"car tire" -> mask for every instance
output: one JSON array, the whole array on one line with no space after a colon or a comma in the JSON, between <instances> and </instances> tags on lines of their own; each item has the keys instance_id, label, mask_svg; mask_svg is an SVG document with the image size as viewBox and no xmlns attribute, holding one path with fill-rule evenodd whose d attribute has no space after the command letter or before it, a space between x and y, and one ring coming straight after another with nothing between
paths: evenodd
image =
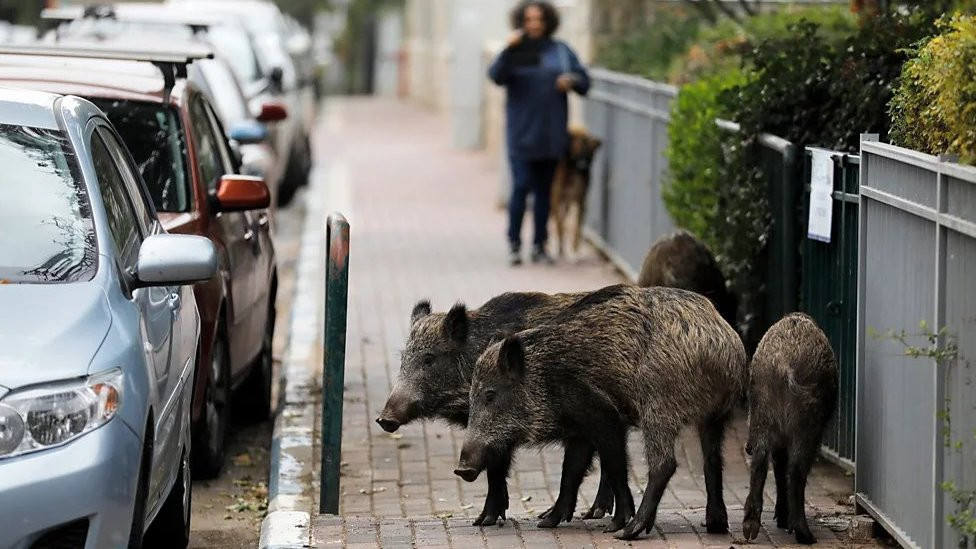
<instances>
[{"instance_id":1,"label":"car tire","mask_svg":"<svg viewBox=\"0 0 976 549\"><path fill-rule=\"evenodd\" d=\"M227 434L231 416L231 403L232 399L229 350L226 337L220 328L214 342L210 365L210 374L206 387L203 411L193 431L193 450L192 469L194 477L200 479L212 479L219 475L224 462Z\"/></svg>"},{"instance_id":2,"label":"car tire","mask_svg":"<svg viewBox=\"0 0 976 549\"><path fill-rule=\"evenodd\" d=\"M288 163L279 190L278 205L287 206L293 199L299 188L308 185L311 168L311 148L308 136L304 135L298 139L298 143L294 145L289 155Z\"/></svg>"},{"instance_id":3,"label":"car tire","mask_svg":"<svg viewBox=\"0 0 976 549\"><path fill-rule=\"evenodd\" d=\"M146 534L145 543L147 547L183 549L189 544L192 499L192 485L188 449L184 449L181 458L180 466L177 476L168 496Z\"/></svg>"},{"instance_id":4,"label":"car tire","mask_svg":"<svg viewBox=\"0 0 976 549\"><path fill-rule=\"evenodd\" d=\"M267 420L271 413L273 374L273 337L275 325L275 310L273 300L268 311L268 317L262 343L261 351L251 369L246 380L239 390L239 397L242 403L247 403L241 411L241 417L251 423L257 423Z\"/></svg>"}]
</instances>

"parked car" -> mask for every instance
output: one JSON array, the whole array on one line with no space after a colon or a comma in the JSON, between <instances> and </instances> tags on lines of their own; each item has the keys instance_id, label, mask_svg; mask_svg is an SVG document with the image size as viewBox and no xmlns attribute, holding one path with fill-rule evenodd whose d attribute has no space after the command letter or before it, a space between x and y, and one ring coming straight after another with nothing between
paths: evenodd
<instances>
[{"instance_id":1,"label":"parked car","mask_svg":"<svg viewBox=\"0 0 976 549\"><path fill-rule=\"evenodd\" d=\"M177 41L187 41L190 37L210 43L217 56L227 61L238 78L253 116L260 116L266 103L281 103L290 115L287 119L269 126L270 141L275 152L280 158L270 179L279 185L278 201L286 206L299 188L306 184L311 167L311 148L309 140L314 103L310 86L300 87L292 58L285 47L277 25L285 23L277 7L256 3L261 9L249 12L250 2L243 1L231 4L205 2L195 3L190 10L185 4L152 4L129 2L102 4L92 7L73 6L44 10L43 15L46 19L62 23L45 40L89 38L100 40L113 40L125 35L171 33ZM265 25L253 23L255 18L263 18L271 22L272 34Z\"/></svg>"},{"instance_id":2,"label":"parked car","mask_svg":"<svg viewBox=\"0 0 976 549\"><path fill-rule=\"evenodd\" d=\"M203 325L193 404L194 472L202 478L217 476L222 466L233 391L238 388L248 406L241 411L254 420L268 417L270 411L272 375L272 350L277 282L274 248L270 237L269 192L261 179L235 174L232 153L221 124L205 93L183 76L188 64L211 55L198 44L167 44L167 51L136 51L124 43L113 42L104 46L0 48L0 85L84 96L106 113L134 157L164 227L170 232L206 236L217 245L220 275L194 288ZM221 194L237 197L233 202L220 201Z\"/></svg>"},{"instance_id":3,"label":"parked car","mask_svg":"<svg viewBox=\"0 0 976 549\"><path fill-rule=\"evenodd\" d=\"M253 82L242 77L246 92L252 101L264 102L268 96L284 101L289 113L288 123L278 127L277 141L280 151L288 151L288 165L282 181L283 203L287 203L291 193L307 183L311 168L312 151L309 137L315 112L315 103L313 85L313 72L306 69L307 64L303 56L311 55L304 38L291 35L287 20L277 5L270 1L258 0L168 0L168 4L183 10L192 9L195 13L221 17L225 21L243 25L253 38L258 55L261 77Z\"/></svg>"},{"instance_id":4,"label":"parked car","mask_svg":"<svg viewBox=\"0 0 976 549\"><path fill-rule=\"evenodd\" d=\"M218 262L214 244L202 237L170 234L161 226L134 162L104 114L82 98L0 88L0 258L0 321L0 546L21 549L32 547L140 547L144 535L167 547L186 547L189 538L191 487L189 467L192 385L200 336L200 317L189 283L214 278Z\"/></svg>"}]
</instances>

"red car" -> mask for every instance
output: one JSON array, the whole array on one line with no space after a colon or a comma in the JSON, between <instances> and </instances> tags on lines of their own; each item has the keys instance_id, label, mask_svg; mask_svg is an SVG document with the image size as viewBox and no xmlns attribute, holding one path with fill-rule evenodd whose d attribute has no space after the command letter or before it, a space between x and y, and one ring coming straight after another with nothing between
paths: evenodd
<instances>
[{"instance_id":1,"label":"red car","mask_svg":"<svg viewBox=\"0 0 976 549\"><path fill-rule=\"evenodd\" d=\"M161 221L169 232L207 236L216 244L221 263L216 277L194 287L202 322L200 352L194 392L193 419L193 468L198 477L215 477L222 467L232 393L239 388L248 418L265 419L270 412L272 376L272 339L274 327L277 278L274 247L270 235L269 192L261 178L238 175L235 157L220 122L205 94L186 78L186 65L209 55L209 50L197 44L167 45L167 51L137 51L115 42L106 46L59 45L55 47L0 48L0 86L20 87L85 97L103 109L132 154L150 193Z\"/></svg>"}]
</instances>

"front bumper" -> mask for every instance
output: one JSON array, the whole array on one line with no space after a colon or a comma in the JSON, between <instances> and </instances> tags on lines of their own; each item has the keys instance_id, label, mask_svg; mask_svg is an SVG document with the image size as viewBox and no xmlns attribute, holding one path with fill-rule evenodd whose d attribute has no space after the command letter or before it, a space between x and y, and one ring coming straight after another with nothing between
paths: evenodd
<instances>
[{"instance_id":1,"label":"front bumper","mask_svg":"<svg viewBox=\"0 0 976 549\"><path fill-rule=\"evenodd\" d=\"M27 549L43 535L58 536L58 528L80 519L88 521L86 549L125 547L128 542L142 449L139 439L120 418L116 417L100 428L84 435L64 446L25 455L0 460L0 548Z\"/></svg>"}]
</instances>

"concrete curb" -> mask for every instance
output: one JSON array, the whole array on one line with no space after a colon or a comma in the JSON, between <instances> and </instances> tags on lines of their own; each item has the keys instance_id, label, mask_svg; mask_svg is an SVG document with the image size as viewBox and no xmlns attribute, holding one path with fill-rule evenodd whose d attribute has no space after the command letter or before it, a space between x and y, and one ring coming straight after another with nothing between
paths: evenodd
<instances>
[{"instance_id":1,"label":"concrete curb","mask_svg":"<svg viewBox=\"0 0 976 549\"><path fill-rule=\"evenodd\" d=\"M268 490L268 514L262 522L259 547L265 549L301 548L311 546L310 519L317 506L318 469L316 462L317 407L320 399L321 373L322 303L324 284L325 235L324 228L326 193L326 177L318 171L312 173L310 187L306 194L306 212L296 273L296 279L287 350L282 369L283 385L279 412L275 419L271 448Z\"/></svg>"}]
</instances>

